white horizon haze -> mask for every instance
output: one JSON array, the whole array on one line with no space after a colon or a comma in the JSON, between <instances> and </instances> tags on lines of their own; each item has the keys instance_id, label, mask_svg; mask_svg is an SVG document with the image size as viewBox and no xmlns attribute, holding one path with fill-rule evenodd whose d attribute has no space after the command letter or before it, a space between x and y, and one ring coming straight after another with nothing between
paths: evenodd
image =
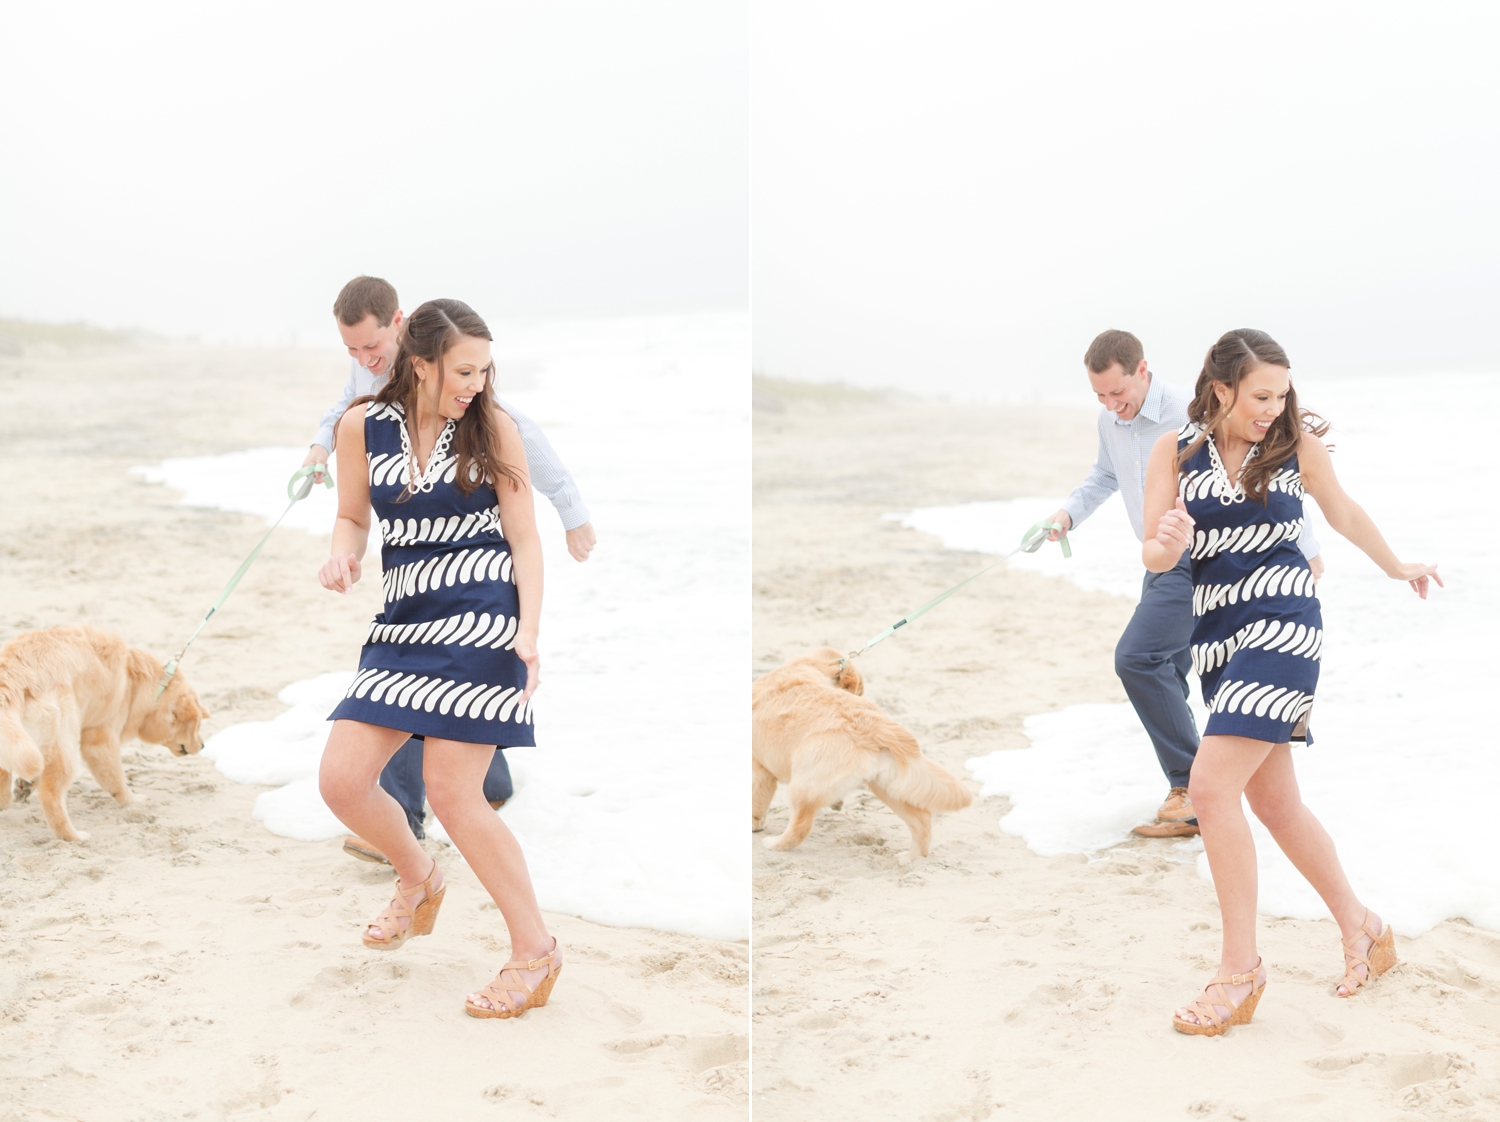
<instances>
[{"instance_id":1,"label":"white horizon haze","mask_svg":"<svg viewBox=\"0 0 1500 1122\"><path fill-rule=\"evenodd\" d=\"M7 13L0 83L0 315L132 329L214 342L339 345L330 310L340 286L362 272L394 282L406 309L436 295L462 298L491 320L630 315L744 307L748 299L748 76L746 3L635 0L630 4L463 2L423 8L386 2L299 5L282 0L240 8L155 0L123 6L95 3L28 6Z\"/></svg>"},{"instance_id":2,"label":"white horizon haze","mask_svg":"<svg viewBox=\"0 0 1500 1122\"><path fill-rule=\"evenodd\" d=\"M1232 327L1264 328L1288 350L1297 377L1397 371L1500 369L1500 341L1491 326L1500 297L1500 210L1492 201L1500 173L1500 76L1490 55L1500 35L1500 8L1470 2L1199 5L1184 3L1018 5L962 2L923 6L755 0L752 37L754 364L766 376L894 388L971 400L1087 399L1080 359L1093 336L1111 326L1137 333L1157 375L1190 386L1212 341Z\"/></svg>"}]
</instances>

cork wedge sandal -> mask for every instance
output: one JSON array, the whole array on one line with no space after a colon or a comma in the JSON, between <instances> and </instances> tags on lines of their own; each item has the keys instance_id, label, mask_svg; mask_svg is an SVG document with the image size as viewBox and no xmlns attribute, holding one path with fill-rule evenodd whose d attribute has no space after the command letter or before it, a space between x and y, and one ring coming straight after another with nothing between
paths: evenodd
<instances>
[{"instance_id":1,"label":"cork wedge sandal","mask_svg":"<svg viewBox=\"0 0 1500 1122\"><path fill-rule=\"evenodd\" d=\"M1197 1018L1197 1022L1185 1020L1174 1015L1172 1020L1175 1030L1186 1034L1212 1036L1221 1035L1232 1025L1249 1024L1267 983L1254 984L1264 963L1259 958L1256 967L1249 972L1214 978L1204 987L1209 999L1200 998L1183 1007ZM1228 997L1225 985L1251 984L1252 991L1237 1005ZM1216 1005L1230 1010L1229 1018L1220 1018Z\"/></svg>"},{"instance_id":2,"label":"cork wedge sandal","mask_svg":"<svg viewBox=\"0 0 1500 1122\"><path fill-rule=\"evenodd\" d=\"M548 954L539 959L524 961L513 960L504 965L492 983L475 992L477 996L485 998L489 1003L489 1009L465 999L464 1009L472 1017L505 1019L522 1016L528 1009L545 1006L563 964L555 959L560 948L554 937L554 947ZM548 965L548 972L534 990L526 985L519 972L520 969L536 970ZM512 1009L512 993L526 993L527 997L524 1003Z\"/></svg>"},{"instance_id":3,"label":"cork wedge sandal","mask_svg":"<svg viewBox=\"0 0 1500 1122\"><path fill-rule=\"evenodd\" d=\"M400 946L410 937L430 934L434 927L437 914L446 892L446 883L434 891L431 883L438 870L435 859L432 871L427 878L412 890L403 890L398 877L395 895L381 915L368 925L362 940L367 947L383 949L394 949ZM424 896L414 909L407 905L406 897L422 890ZM369 928L377 928L381 937L372 939ZM410 921L403 927L401 923L403 919Z\"/></svg>"},{"instance_id":4,"label":"cork wedge sandal","mask_svg":"<svg viewBox=\"0 0 1500 1122\"><path fill-rule=\"evenodd\" d=\"M1367 908L1359 933L1349 939L1341 941L1346 960L1345 975L1339 984L1346 992L1336 994L1343 999L1354 996L1359 990L1393 967L1398 961L1394 945L1394 937L1388 923L1382 922L1381 932L1378 936L1368 928L1369 912ZM1368 957L1357 950L1354 946L1362 935L1372 939ZM1355 967L1361 964L1365 965L1367 973L1362 977L1355 972ZM1348 959L1356 960L1351 964Z\"/></svg>"}]
</instances>

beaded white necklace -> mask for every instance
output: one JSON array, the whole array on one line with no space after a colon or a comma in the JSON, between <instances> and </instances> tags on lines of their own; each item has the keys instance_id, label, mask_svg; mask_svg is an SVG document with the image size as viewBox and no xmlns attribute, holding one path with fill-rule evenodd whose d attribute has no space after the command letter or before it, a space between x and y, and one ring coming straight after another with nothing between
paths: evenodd
<instances>
[{"instance_id":1,"label":"beaded white necklace","mask_svg":"<svg viewBox=\"0 0 1500 1122\"><path fill-rule=\"evenodd\" d=\"M406 490L413 495L419 492L430 493L436 485L447 457L447 450L456 428L455 421L450 418L435 442L429 457L425 472L420 472L407 427L404 420L399 424L403 455L406 461L409 480Z\"/></svg>"},{"instance_id":2,"label":"beaded white necklace","mask_svg":"<svg viewBox=\"0 0 1500 1122\"><path fill-rule=\"evenodd\" d=\"M1244 502L1247 496L1240 482L1246 468L1259 450L1259 444L1253 444L1241 464L1237 479L1231 484L1228 473L1217 449L1212 433L1208 433L1206 440L1210 455L1212 469L1216 482L1214 490L1222 505L1226 506Z\"/></svg>"}]
</instances>

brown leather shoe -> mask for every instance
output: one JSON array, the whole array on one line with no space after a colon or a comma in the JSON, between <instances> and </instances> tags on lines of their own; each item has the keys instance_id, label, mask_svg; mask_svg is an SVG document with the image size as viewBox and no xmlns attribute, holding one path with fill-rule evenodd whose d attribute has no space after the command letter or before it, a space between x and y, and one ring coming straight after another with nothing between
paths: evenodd
<instances>
[{"instance_id":1,"label":"brown leather shoe","mask_svg":"<svg viewBox=\"0 0 1500 1122\"><path fill-rule=\"evenodd\" d=\"M1195 836L1200 833L1199 827L1195 824L1184 822L1174 822L1158 821L1154 823L1138 825L1131 830L1134 835L1151 838Z\"/></svg>"},{"instance_id":2,"label":"brown leather shoe","mask_svg":"<svg viewBox=\"0 0 1500 1122\"><path fill-rule=\"evenodd\" d=\"M1158 820L1162 822L1184 823L1196 818L1186 787L1172 787L1166 800L1158 810Z\"/></svg>"},{"instance_id":3,"label":"brown leather shoe","mask_svg":"<svg viewBox=\"0 0 1500 1122\"><path fill-rule=\"evenodd\" d=\"M342 847L344 852L360 860L389 865L390 863L386 856L376 847L360 838L351 836L345 839Z\"/></svg>"}]
</instances>

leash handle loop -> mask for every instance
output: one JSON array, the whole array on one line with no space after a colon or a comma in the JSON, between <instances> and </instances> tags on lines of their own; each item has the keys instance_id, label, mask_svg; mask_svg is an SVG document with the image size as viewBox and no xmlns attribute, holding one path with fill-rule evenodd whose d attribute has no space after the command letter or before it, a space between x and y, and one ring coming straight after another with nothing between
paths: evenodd
<instances>
[{"instance_id":1,"label":"leash handle loop","mask_svg":"<svg viewBox=\"0 0 1500 1122\"><path fill-rule=\"evenodd\" d=\"M317 476L321 474L321 483L328 489L334 489L334 483L325 463L315 463L302 467L290 477L287 486L287 497L293 502L306 498L318 482ZM298 487L297 482L305 477L305 481Z\"/></svg>"}]
</instances>

